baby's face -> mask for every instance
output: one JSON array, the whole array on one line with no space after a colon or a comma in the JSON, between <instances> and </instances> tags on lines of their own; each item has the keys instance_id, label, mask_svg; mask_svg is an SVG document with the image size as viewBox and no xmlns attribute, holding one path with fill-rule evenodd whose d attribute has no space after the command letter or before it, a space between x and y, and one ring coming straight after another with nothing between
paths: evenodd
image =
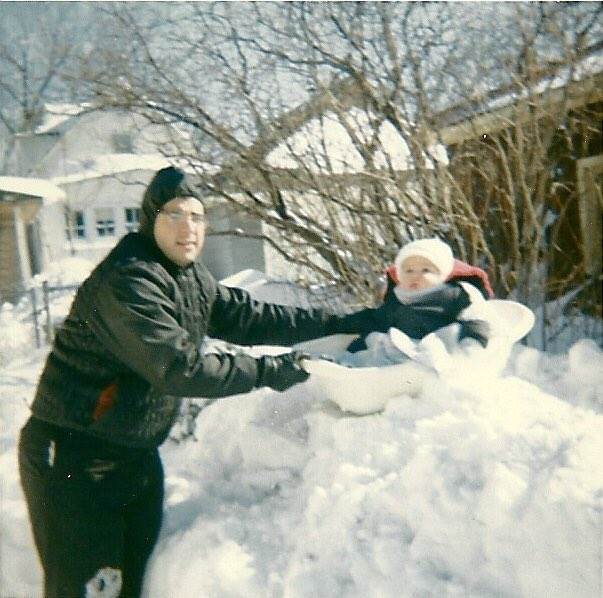
<instances>
[{"instance_id":1,"label":"baby's face","mask_svg":"<svg viewBox=\"0 0 603 598\"><path fill-rule=\"evenodd\" d=\"M421 256L410 256L403 261L400 268L399 277L399 286L405 291L418 291L430 288L442 282L442 278L438 268L429 260Z\"/></svg>"}]
</instances>

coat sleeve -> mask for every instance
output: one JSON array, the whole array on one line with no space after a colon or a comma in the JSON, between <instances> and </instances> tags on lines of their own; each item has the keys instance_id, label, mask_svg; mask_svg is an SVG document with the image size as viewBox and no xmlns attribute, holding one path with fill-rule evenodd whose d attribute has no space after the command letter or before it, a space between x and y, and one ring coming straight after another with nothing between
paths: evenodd
<instances>
[{"instance_id":1,"label":"coat sleeve","mask_svg":"<svg viewBox=\"0 0 603 598\"><path fill-rule=\"evenodd\" d=\"M255 387L258 373L258 361L244 354L233 355L226 353L204 354L192 343L187 331L179 325L169 287L169 283L151 269L141 266L128 266L115 272L98 288L90 308L92 312L89 322L99 341L127 368L131 370L161 392L175 396L221 397L247 392Z\"/></svg>"},{"instance_id":2,"label":"coat sleeve","mask_svg":"<svg viewBox=\"0 0 603 598\"><path fill-rule=\"evenodd\" d=\"M228 287L218 284L214 303L211 312L208 333L212 337L243 345L270 344L289 346L297 342L339 332L337 326L341 318L333 314L317 309L305 309L257 301L242 289Z\"/></svg>"}]
</instances>

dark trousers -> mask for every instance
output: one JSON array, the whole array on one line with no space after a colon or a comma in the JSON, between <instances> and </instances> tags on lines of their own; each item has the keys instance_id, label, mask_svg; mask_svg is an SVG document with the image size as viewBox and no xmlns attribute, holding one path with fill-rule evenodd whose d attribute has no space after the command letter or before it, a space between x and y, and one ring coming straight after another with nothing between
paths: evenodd
<instances>
[{"instance_id":1,"label":"dark trousers","mask_svg":"<svg viewBox=\"0 0 603 598\"><path fill-rule=\"evenodd\" d=\"M45 597L50 598L134 598L140 595L145 567L157 540L161 523L163 503L163 470L157 450L135 451L123 448L107 449L107 445L78 434L69 433L31 418L21 432L19 447L19 463L21 482L27 502L35 543L43 566L45 578Z\"/></svg>"}]
</instances>

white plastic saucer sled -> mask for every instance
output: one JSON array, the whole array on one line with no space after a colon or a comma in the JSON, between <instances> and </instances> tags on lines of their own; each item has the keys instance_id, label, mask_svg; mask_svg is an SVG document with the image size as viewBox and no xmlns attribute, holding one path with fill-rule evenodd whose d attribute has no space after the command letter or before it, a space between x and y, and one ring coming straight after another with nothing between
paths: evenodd
<instances>
[{"instance_id":1,"label":"white plastic saucer sled","mask_svg":"<svg viewBox=\"0 0 603 598\"><path fill-rule=\"evenodd\" d=\"M411 360L398 364L380 367L367 367L351 368L327 361L310 359L303 362L304 369L317 378L324 397L337 404L342 410L361 415L373 413L383 410L388 400L394 397L404 395L415 395L419 393L423 386L424 381L433 374L425 367Z\"/></svg>"},{"instance_id":2,"label":"white plastic saucer sled","mask_svg":"<svg viewBox=\"0 0 603 598\"><path fill-rule=\"evenodd\" d=\"M390 398L401 396L419 395L425 381L436 373L445 370L438 365L450 362L450 356L443 342L437 338L433 338L431 344L426 336L425 342L414 341L399 330L392 328L389 332L390 341L409 359L403 363L379 367L346 367L320 358L321 355L336 356L344 353L349 345L359 335L341 334L328 336L297 344L292 348L307 352L316 358L304 360L303 367L316 378L325 397L338 405L342 410L361 415L382 411ZM491 333L490 351L502 351L525 336L533 327L535 319L533 312L522 304L507 300L490 300L479 304L479 317L490 323ZM429 360L425 359L427 348Z\"/></svg>"},{"instance_id":3,"label":"white plastic saucer sled","mask_svg":"<svg viewBox=\"0 0 603 598\"><path fill-rule=\"evenodd\" d=\"M520 303L509 300L492 299L483 304L486 314L485 319L493 326L493 336L503 336L513 343L519 341L528 334L533 327L535 322L535 316L531 309Z\"/></svg>"},{"instance_id":4,"label":"white plastic saucer sled","mask_svg":"<svg viewBox=\"0 0 603 598\"><path fill-rule=\"evenodd\" d=\"M360 415L364 415L381 411L389 399L396 396L417 394L421 390L423 382L430 373L425 367L410 360L400 364L378 367L348 367L320 358L324 356L335 357L344 353L352 341L358 338L358 334L336 334L296 344L291 348L309 353L312 357L303 361L303 368L313 376L313 381L319 384L322 397L335 403L344 411Z\"/></svg>"},{"instance_id":5,"label":"white plastic saucer sled","mask_svg":"<svg viewBox=\"0 0 603 598\"><path fill-rule=\"evenodd\" d=\"M353 341L360 336L357 334L334 334L298 343L291 348L302 351L314 356L326 355L333 357L345 352L347 348Z\"/></svg>"}]
</instances>

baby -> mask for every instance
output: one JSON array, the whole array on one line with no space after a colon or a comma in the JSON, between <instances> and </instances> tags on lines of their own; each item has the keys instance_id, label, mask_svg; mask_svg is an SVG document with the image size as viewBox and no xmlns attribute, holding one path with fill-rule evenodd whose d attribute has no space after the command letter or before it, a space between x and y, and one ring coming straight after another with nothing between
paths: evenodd
<instances>
[{"instance_id":1,"label":"baby","mask_svg":"<svg viewBox=\"0 0 603 598\"><path fill-rule=\"evenodd\" d=\"M466 282L478 289L485 299L492 299L494 295L486 272L480 268L472 266L454 258L451 249L447 244L436 238L430 238L410 242L401 248L395 260L394 264L386 269L387 281L388 285L386 296L397 288L397 293L423 290L447 282ZM412 273L417 263L422 264L426 272L416 280ZM474 293L473 289L469 287L468 292Z\"/></svg>"},{"instance_id":2,"label":"baby","mask_svg":"<svg viewBox=\"0 0 603 598\"><path fill-rule=\"evenodd\" d=\"M485 347L488 341L489 327L485 321L464 318L463 313L471 304L493 297L487 274L482 270L455 259L449 246L437 238L430 238L410 242L401 248L393 265L386 270L388 284L384 297L384 305L396 301L396 310L377 310L372 330L367 330L348 347L348 351L355 352L366 349L365 338L371 332L387 332L390 327L398 328L414 339L420 339L433 331L456 322L460 324L458 340L473 338Z\"/></svg>"}]
</instances>

